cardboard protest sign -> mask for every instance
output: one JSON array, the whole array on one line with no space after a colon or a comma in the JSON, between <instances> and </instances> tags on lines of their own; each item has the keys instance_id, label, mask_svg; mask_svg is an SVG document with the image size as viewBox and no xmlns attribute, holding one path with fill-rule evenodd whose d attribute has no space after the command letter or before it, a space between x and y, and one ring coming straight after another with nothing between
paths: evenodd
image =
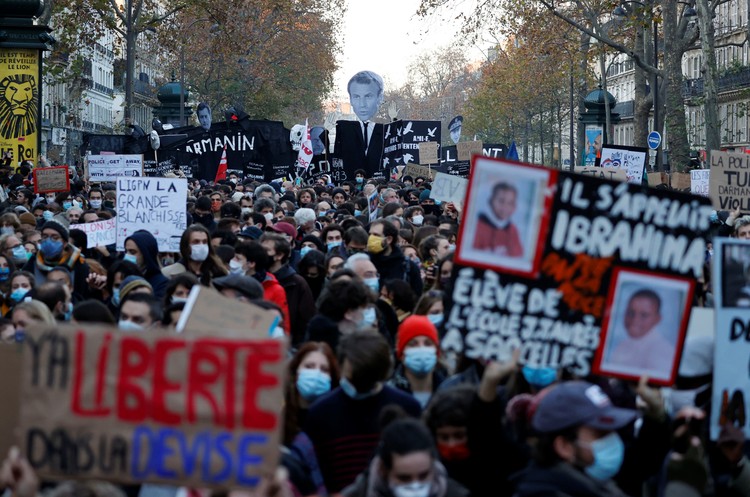
<instances>
[{"instance_id":1,"label":"cardboard protest sign","mask_svg":"<svg viewBox=\"0 0 750 497\"><path fill-rule=\"evenodd\" d=\"M439 162L439 157L438 152L439 144L436 142L423 142L419 144L419 152L420 162L424 164L434 164Z\"/></svg>"},{"instance_id":2,"label":"cardboard protest sign","mask_svg":"<svg viewBox=\"0 0 750 497\"><path fill-rule=\"evenodd\" d=\"M57 166L59 167L37 168L33 169L34 192L39 194L57 192L69 191L70 187L69 180L69 170L67 166Z\"/></svg>"},{"instance_id":3,"label":"cardboard protest sign","mask_svg":"<svg viewBox=\"0 0 750 497\"><path fill-rule=\"evenodd\" d=\"M144 229L150 232L157 240L160 252L179 252L179 244L182 234L187 227L186 207L187 193L187 180L178 178L117 178L117 188L116 216L117 222L117 250L123 250L126 239L136 231Z\"/></svg>"},{"instance_id":4,"label":"cardboard protest sign","mask_svg":"<svg viewBox=\"0 0 750 497\"><path fill-rule=\"evenodd\" d=\"M176 327L177 331L188 334L199 333L207 329L220 329L225 335L229 334L238 338L250 338L261 339L268 338L279 321L273 314L253 304L230 299L212 289L196 284L192 289Z\"/></svg>"},{"instance_id":5,"label":"cardboard protest sign","mask_svg":"<svg viewBox=\"0 0 750 497\"><path fill-rule=\"evenodd\" d=\"M473 155L483 155L483 145L482 141L466 141L464 142L460 142L456 144L458 160L465 160L470 161Z\"/></svg>"},{"instance_id":6,"label":"cardboard protest sign","mask_svg":"<svg viewBox=\"0 0 750 497\"><path fill-rule=\"evenodd\" d=\"M750 154L717 151L713 150L710 154L710 197L716 210L723 210L732 211L738 208L743 212L750 212Z\"/></svg>"},{"instance_id":7,"label":"cardboard protest sign","mask_svg":"<svg viewBox=\"0 0 750 497\"><path fill-rule=\"evenodd\" d=\"M747 368L750 357L750 294L748 287L747 267L750 260L750 243L742 240L714 237L713 287L716 325L714 354L713 391L710 434L712 440L716 440L722 427L728 423L742 429L746 437L750 437L750 426L746 422L746 413L750 407L750 373Z\"/></svg>"},{"instance_id":8,"label":"cardboard protest sign","mask_svg":"<svg viewBox=\"0 0 750 497\"><path fill-rule=\"evenodd\" d=\"M575 173L596 177L603 179L608 179L620 181L627 181L627 172L623 169L611 167L590 167L580 166L575 168Z\"/></svg>"},{"instance_id":9,"label":"cardboard protest sign","mask_svg":"<svg viewBox=\"0 0 750 497\"><path fill-rule=\"evenodd\" d=\"M3 407L0 411L0 454L7 455L10 447L17 444L14 428L18 426L20 405L20 385L19 376L22 365L22 349L19 343L10 344L0 343L0 397L3 401Z\"/></svg>"},{"instance_id":10,"label":"cardboard protest sign","mask_svg":"<svg viewBox=\"0 0 750 497\"><path fill-rule=\"evenodd\" d=\"M66 327L29 330L23 345L23 364L21 372L20 444L31 465L41 478L90 479L138 483L148 482L197 487L256 487L261 476L276 469L279 453L285 362L284 341L227 338L214 327L197 336L182 336L155 331L144 333L128 333L106 326Z\"/></svg>"},{"instance_id":11,"label":"cardboard protest sign","mask_svg":"<svg viewBox=\"0 0 750 497\"><path fill-rule=\"evenodd\" d=\"M695 169L690 171L691 184L690 188L692 194L707 196L709 195L710 170L706 169Z\"/></svg>"},{"instance_id":12,"label":"cardboard protest sign","mask_svg":"<svg viewBox=\"0 0 750 497\"><path fill-rule=\"evenodd\" d=\"M655 172L653 173L648 173L648 185L654 187L663 184L669 184L669 179L667 174L663 172Z\"/></svg>"},{"instance_id":13,"label":"cardboard protest sign","mask_svg":"<svg viewBox=\"0 0 750 497\"><path fill-rule=\"evenodd\" d=\"M443 173L436 173L435 178L431 184L430 198L444 202L463 202L466 194L466 189L468 185L468 180L455 176Z\"/></svg>"},{"instance_id":14,"label":"cardboard protest sign","mask_svg":"<svg viewBox=\"0 0 750 497\"><path fill-rule=\"evenodd\" d=\"M69 229L77 229L85 232L87 236L87 248L93 248L99 246L104 246L116 244L117 226L116 219L112 219L104 220L91 223L87 223L70 225Z\"/></svg>"},{"instance_id":15,"label":"cardboard protest sign","mask_svg":"<svg viewBox=\"0 0 750 497\"><path fill-rule=\"evenodd\" d=\"M596 166L609 167L625 170L627 182L632 183L641 184L644 170L648 156L648 149L637 147L627 147L607 144L602 146L601 151L601 157L596 160Z\"/></svg>"},{"instance_id":16,"label":"cardboard protest sign","mask_svg":"<svg viewBox=\"0 0 750 497\"><path fill-rule=\"evenodd\" d=\"M403 170L401 175L402 179L405 176L411 176L412 178L423 177L430 180L434 178L436 173L437 172L429 167L413 164L408 164Z\"/></svg>"},{"instance_id":17,"label":"cardboard protest sign","mask_svg":"<svg viewBox=\"0 0 750 497\"><path fill-rule=\"evenodd\" d=\"M449 306L446 310L446 335L441 344L444 349L463 353L470 359L509 359L513 350L521 347L521 361L529 366L565 368L581 377L593 372L637 380L641 373L650 374L654 383L668 385L674 381L693 295L694 279L702 274L711 207L707 198L512 162L474 158L455 257ZM650 305L661 300L665 314L660 329L640 330L661 346L666 341L668 350L659 347L660 355L642 354L649 361L642 361L638 353L628 353L629 338L637 332L622 320L632 300L640 304Z\"/></svg>"},{"instance_id":18,"label":"cardboard protest sign","mask_svg":"<svg viewBox=\"0 0 750 497\"><path fill-rule=\"evenodd\" d=\"M139 177L143 176L143 155L130 154L126 155L118 154L106 155L92 155L88 156L88 169L91 182L113 182L119 177Z\"/></svg>"},{"instance_id":19,"label":"cardboard protest sign","mask_svg":"<svg viewBox=\"0 0 750 497\"><path fill-rule=\"evenodd\" d=\"M687 173L673 172L670 176L670 181L672 189L683 191L687 191L691 189L692 180L691 179L691 174Z\"/></svg>"},{"instance_id":20,"label":"cardboard protest sign","mask_svg":"<svg viewBox=\"0 0 750 497\"><path fill-rule=\"evenodd\" d=\"M468 177L471 163L469 159L465 160L459 160L457 146L452 146L442 147L441 152L441 162L439 166L435 168L437 171L452 175L464 177ZM486 157L499 158L504 158L507 148L504 144L483 144L482 151L482 155Z\"/></svg>"},{"instance_id":21,"label":"cardboard protest sign","mask_svg":"<svg viewBox=\"0 0 750 497\"><path fill-rule=\"evenodd\" d=\"M441 139L441 121L394 121L384 124L383 170L401 165L427 163L432 163L422 161L420 154L420 144L431 142L436 143L439 150ZM437 163L437 158L433 161Z\"/></svg>"}]
</instances>

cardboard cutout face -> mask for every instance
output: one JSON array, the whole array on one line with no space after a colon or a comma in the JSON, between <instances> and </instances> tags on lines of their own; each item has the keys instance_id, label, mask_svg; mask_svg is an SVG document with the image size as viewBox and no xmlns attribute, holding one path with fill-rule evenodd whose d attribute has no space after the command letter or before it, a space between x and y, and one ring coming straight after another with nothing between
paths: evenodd
<instances>
[{"instance_id":1,"label":"cardboard cutout face","mask_svg":"<svg viewBox=\"0 0 750 497\"><path fill-rule=\"evenodd\" d=\"M348 84L348 90L353 111L361 121L369 121L374 117L383 101L383 81L381 77L375 73L370 71L363 71L354 75L350 80Z\"/></svg>"}]
</instances>

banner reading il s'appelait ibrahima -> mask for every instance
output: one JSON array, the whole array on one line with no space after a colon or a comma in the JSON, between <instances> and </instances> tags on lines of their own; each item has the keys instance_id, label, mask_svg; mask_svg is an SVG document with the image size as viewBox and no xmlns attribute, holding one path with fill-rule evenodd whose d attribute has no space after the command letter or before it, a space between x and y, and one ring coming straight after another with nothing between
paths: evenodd
<instances>
[{"instance_id":1,"label":"banner reading il s'appelait ibrahima","mask_svg":"<svg viewBox=\"0 0 750 497\"><path fill-rule=\"evenodd\" d=\"M27 160L35 164L38 156L39 130L39 111L40 89L39 52L34 49L10 49L0 49L0 156L11 150L13 154L14 164Z\"/></svg>"}]
</instances>

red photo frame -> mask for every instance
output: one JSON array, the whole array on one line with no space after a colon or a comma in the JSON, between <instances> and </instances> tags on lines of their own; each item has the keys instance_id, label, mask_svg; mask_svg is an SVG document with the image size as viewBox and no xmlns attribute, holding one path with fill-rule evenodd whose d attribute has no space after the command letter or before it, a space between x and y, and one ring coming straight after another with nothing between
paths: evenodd
<instances>
[{"instance_id":1,"label":"red photo frame","mask_svg":"<svg viewBox=\"0 0 750 497\"><path fill-rule=\"evenodd\" d=\"M70 181L69 170L67 166L54 166L56 167L37 168L33 169L32 174L34 186L34 193L39 194L70 191ZM43 178L40 186L40 176L48 176ZM64 179L62 177L64 173Z\"/></svg>"},{"instance_id":2,"label":"red photo frame","mask_svg":"<svg viewBox=\"0 0 750 497\"><path fill-rule=\"evenodd\" d=\"M592 370L595 374L636 381L642 376L648 376L651 384L665 386L673 385L677 375L690 316L691 307L695 286L695 279L621 267L616 267L612 274L604 318L602 322L599 345L595 354ZM638 348L632 348L634 360L649 361L660 349L659 344L668 341L669 337L664 337L659 330L651 331L663 322L666 314L668 324L677 324L669 367L662 366L650 368L635 364L624 364L622 358L612 359L618 352L618 347L623 346L623 350L634 342L618 333L616 319L621 316L624 318L627 311L623 306L629 306L634 294L646 291L659 296L660 314L659 323L645 333L659 333L649 344L647 354L638 354ZM672 306L664 305L663 298L671 293L682 302L680 306ZM624 289L625 285L637 289L633 291ZM652 373L667 372L658 377ZM625 324L625 333L632 336ZM643 299L648 300L650 297L644 295ZM664 357L665 362L670 357Z\"/></svg>"},{"instance_id":3,"label":"red photo frame","mask_svg":"<svg viewBox=\"0 0 750 497\"><path fill-rule=\"evenodd\" d=\"M456 262L464 265L482 268L533 279L538 277L550 221L552 204L556 190L558 171L534 165L513 161L473 155L466 197L467 201L463 209L455 255ZM485 207L477 205L487 197L487 180L496 184L501 181L511 184L515 188L516 202L527 198L534 209L522 217L529 221L524 227L525 235L521 243L523 256L505 256L496 252L474 248L477 236L479 216ZM528 248L532 240L535 247ZM513 215L520 210L517 205ZM516 222L511 220L507 227ZM525 193L520 194L521 186Z\"/></svg>"}]
</instances>

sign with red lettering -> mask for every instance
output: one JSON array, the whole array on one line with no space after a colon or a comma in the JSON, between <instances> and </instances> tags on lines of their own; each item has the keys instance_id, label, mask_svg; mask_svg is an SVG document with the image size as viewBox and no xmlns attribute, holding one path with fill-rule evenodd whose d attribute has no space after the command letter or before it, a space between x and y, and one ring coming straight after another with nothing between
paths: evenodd
<instances>
[{"instance_id":1,"label":"sign with red lettering","mask_svg":"<svg viewBox=\"0 0 750 497\"><path fill-rule=\"evenodd\" d=\"M93 248L99 246L115 245L116 241L116 218L96 222L70 225L69 230L77 229L86 233L87 237L87 248Z\"/></svg>"},{"instance_id":2,"label":"sign with red lettering","mask_svg":"<svg viewBox=\"0 0 750 497\"><path fill-rule=\"evenodd\" d=\"M151 482L194 487L255 487L263 474L272 473L278 464L283 394L285 346L284 341L224 338L216 330L202 336L183 336L159 332L125 333L109 327L67 327L57 329L51 328L31 330L25 337L21 381L20 443L28 460L42 478L90 478L128 482Z\"/></svg>"}]
</instances>

